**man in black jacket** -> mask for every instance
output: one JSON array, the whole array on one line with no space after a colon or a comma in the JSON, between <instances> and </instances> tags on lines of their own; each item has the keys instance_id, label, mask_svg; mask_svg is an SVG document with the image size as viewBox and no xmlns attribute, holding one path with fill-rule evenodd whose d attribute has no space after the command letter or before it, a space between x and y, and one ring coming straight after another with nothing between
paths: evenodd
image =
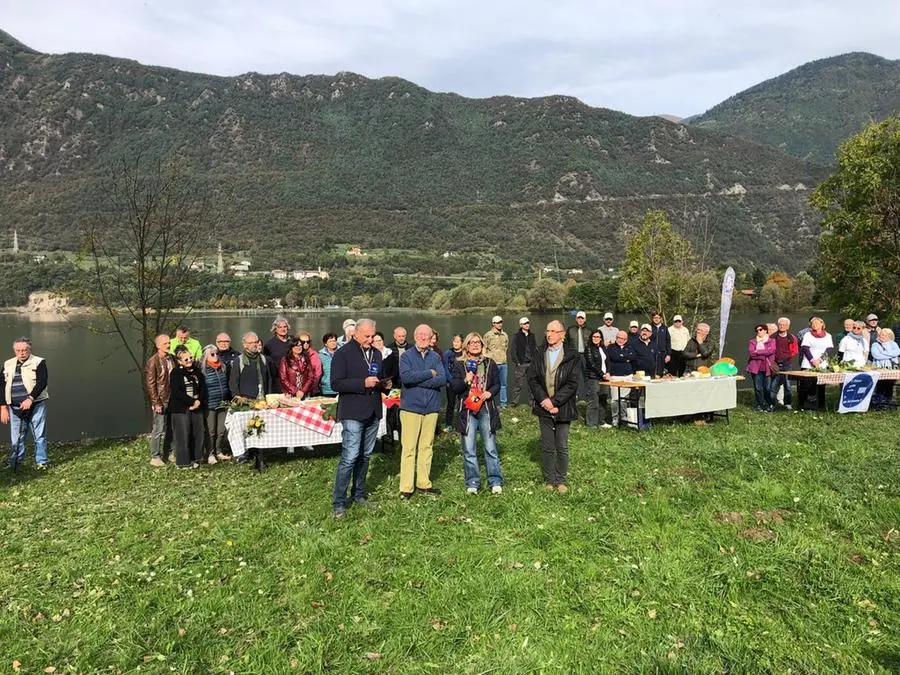
<instances>
[{"instance_id":1,"label":"man in black jacket","mask_svg":"<svg viewBox=\"0 0 900 675\"><path fill-rule=\"evenodd\" d=\"M620 420L626 413L623 404L630 400L636 404L637 399L633 396L623 399L620 387L616 387L614 383L618 381L629 381L633 379L634 367L636 356L629 338L629 334L625 331L618 331L614 344L606 348L606 352L609 363L611 398L612 425L618 428Z\"/></svg>"},{"instance_id":2,"label":"man in black jacket","mask_svg":"<svg viewBox=\"0 0 900 675\"><path fill-rule=\"evenodd\" d=\"M510 404L514 406L520 404L520 395L527 378L527 371L536 351L536 338L530 330L530 321L528 317L521 317L519 321L520 330L513 335L512 343L513 378L511 388Z\"/></svg>"},{"instance_id":3,"label":"man in black jacket","mask_svg":"<svg viewBox=\"0 0 900 675\"><path fill-rule=\"evenodd\" d=\"M561 495L569 491L566 484L568 467L568 440L570 424L576 415L576 397L581 366L581 358L577 352L563 344L565 329L560 321L552 321L547 325L546 343L539 347L528 370L528 382L533 402L533 413L538 417L541 436L542 454L542 465L546 489L557 490Z\"/></svg>"},{"instance_id":4,"label":"man in black jacket","mask_svg":"<svg viewBox=\"0 0 900 675\"><path fill-rule=\"evenodd\" d=\"M348 503L347 491L352 482L351 499L355 504L368 508L377 508L374 503L366 498L366 479L369 462L377 439L379 424L382 417L381 391L391 389L392 382L382 376L382 354L371 346L376 329L375 322L370 319L362 319L357 322L355 334L352 340L336 351L331 364L331 388L339 394L337 412L337 419L342 423L342 448L333 489L333 518L343 519Z\"/></svg>"},{"instance_id":5,"label":"man in black jacket","mask_svg":"<svg viewBox=\"0 0 900 675\"><path fill-rule=\"evenodd\" d=\"M259 350L259 338L255 332L248 332L243 335L242 340L243 352L233 359L229 376L229 390L233 396L241 396L246 398L264 400L266 395L272 392L271 370L266 358Z\"/></svg>"},{"instance_id":6,"label":"man in black jacket","mask_svg":"<svg viewBox=\"0 0 900 675\"><path fill-rule=\"evenodd\" d=\"M656 377L662 374L657 372L658 360L658 354L656 345L652 338L652 327L648 324L642 324L638 339L629 343L635 354L635 360L634 364L635 372L642 371L647 375L651 377Z\"/></svg>"},{"instance_id":7,"label":"man in black jacket","mask_svg":"<svg viewBox=\"0 0 900 675\"><path fill-rule=\"evenodd\" d=\"M662 315L660 311L655 311L652 315L652 324L651 328L652 334L652 340L654 344L656 364L654 371L657 376L662 376L668 365L671 360L671 338L668 328L663 321Z\"/></svg>"}]
</instances>

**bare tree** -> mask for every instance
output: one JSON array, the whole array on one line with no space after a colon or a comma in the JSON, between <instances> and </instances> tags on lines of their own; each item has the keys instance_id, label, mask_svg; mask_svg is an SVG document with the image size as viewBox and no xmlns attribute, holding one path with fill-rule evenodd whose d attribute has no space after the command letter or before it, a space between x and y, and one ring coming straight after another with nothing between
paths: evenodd
<instances>
[{"instance_id":1,"label":"bare tree","mask_svg":"<svg viewBox=\"0 0 900 675\"><path fill-rule=\"evenodd\" d=\"M88 225L85 241L91 264L93 286L87 302L104 311L110 322L109 332L117 335L141 376L144 364L155 349L154 339L157 334L168 332L191 311L187 303L192 265L207 246L217 218L211 192L192 178L178 162L157 160L140 155L116 161L103 184L107 204Z\"/></svg>"}]
</instances>

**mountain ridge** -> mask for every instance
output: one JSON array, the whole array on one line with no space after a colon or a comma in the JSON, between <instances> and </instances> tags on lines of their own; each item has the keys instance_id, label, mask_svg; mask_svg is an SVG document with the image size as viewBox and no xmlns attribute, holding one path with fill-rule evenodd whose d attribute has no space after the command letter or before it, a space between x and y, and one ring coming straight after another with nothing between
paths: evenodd
<instances>
[{"instance_id":1,"label":"mountain ridge","mask_svg":"<svg viewBox=\"0 0 900 675\"><path fill-rule=\"evenodd\" d=\"M333 75L208 75L140 64L134 60L87 54L42 55L21 47L0 76L0 119L10 120L0 127L0 198L7 206L7 219L57 247L76 248L78 229L102 207L103 173L111 160L151 149L156 156L179 156L196 175L232 197L222 232L230 249L255 251L278 264L299 239L313 247L346 240L372 246L387 240L434 251L482 249L526 263L545 259L549 244L583 266L615 266L621 259L624 242L647 208L662 206L685 234L695 238L703 222L712 222L717 233L713 254L721 261L744 260L796 270L807 264L818 232L816 215L805 205L805 191L825 175L819 168L753 143L653 117L635 117L562 95L528 99L505 96L477 99L432 92L399 77L369 78L347 71ZM246 231L248 220L267 232L263 242Z\"/></svg>"}]
</instances>

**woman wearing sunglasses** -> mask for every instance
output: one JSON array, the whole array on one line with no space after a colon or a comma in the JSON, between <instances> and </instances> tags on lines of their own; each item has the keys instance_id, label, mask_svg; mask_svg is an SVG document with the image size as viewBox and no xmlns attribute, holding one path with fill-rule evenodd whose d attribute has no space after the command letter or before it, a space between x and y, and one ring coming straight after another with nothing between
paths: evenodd
<instances>
[{"instance_id":1,"label":"woman wearing sunglasses","mask_svg":"<svg viewBox=\"0 0 900 675\"><path fill-rule=\"evenodd\" d=\"M203 453L204 441L204 423L201 408L205 393L204 379L186 346L180 345L174 351L176 366L170 374L170 396L169 407L173 436L173 447L176 459L176 463L179 468L197 468Z\"/></svg>"},{"instance_id":2,"label":"woman wearing sunglasses","mask_svg":"<svg viewBox=\"0 0 900 675\"><path fill-rule=\"evenodd\" d=\"M749 340L748 349L749 358L746 370L753 380L756 403L754 410L758 412L772 412L774 408L774 402L771 397L770 385L771 367L775 354L776 342L769 334L767 324L756 324L755 329L755 336Z\"/></svg>"}]
</instances>

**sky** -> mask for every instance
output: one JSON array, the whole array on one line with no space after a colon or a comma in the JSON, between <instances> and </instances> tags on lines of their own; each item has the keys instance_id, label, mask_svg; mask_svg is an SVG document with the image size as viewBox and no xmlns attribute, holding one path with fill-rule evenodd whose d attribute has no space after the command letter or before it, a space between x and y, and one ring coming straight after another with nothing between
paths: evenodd
<instances>
[{"instance_id":1,"label":"sky","mask_svg":"<svg viewBox=\"0 0 900 675\"><path fill-rule=\"evenodd\" d=\"M900 2L894 0L761 0L739 3L703 0L447 0L117 0L4 0L0 15L0 28L34 49L47 53L90 52L138 60L143 63L219 75L236 75L252 71L261 73L326 74L349 70L369 77L398 76L434 91L453 92L469 97L571 95L593 106L610 108L636 115L667 114L685 116L702 112L729 96L811 60L853 51L867 51L892 59L900 59Z\"/></svg>"}]
</instances>

